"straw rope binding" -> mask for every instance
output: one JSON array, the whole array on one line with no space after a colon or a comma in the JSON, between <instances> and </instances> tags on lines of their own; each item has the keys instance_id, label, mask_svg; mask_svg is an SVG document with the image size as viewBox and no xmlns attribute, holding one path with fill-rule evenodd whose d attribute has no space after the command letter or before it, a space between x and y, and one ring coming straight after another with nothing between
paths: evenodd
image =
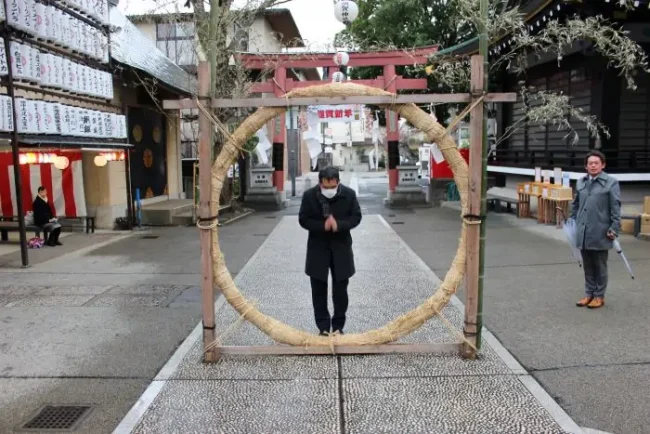
<instances>
[{"instance_id":1,"label":"straw rope binding","mask_svg":"<svg viewBox=\"0 0 650 434\"><path fill-rule=\"evenodd\" d=\"M264 314L241 294L226 266L223 255L219 247L219 235L216 226L211 229L214 282L228 302L240 315L277 342L295 346L329 346L333 352L336 345L378 345L396 341L419 328L433 316L438 315L456 291L464 276L466 261L466 237L468 225L481 223L461 218L462 225L458 248L450 268L438 289L419 306L399 316L380 328L357 334L320 336L297 329ZM455 182L460 192L462 211L460 216L468 214L468 167L447 130L414 104L401 104L391 103L380 106L396 112L425 134L428 140L436 143L453 172ZM218 215L219 198L229 168L248 139L265 124L275 117L284 114L286 107L262 107L250 116L231 134L212 166L211 215ZM285 95L289 103L291 98L308 97L380 96L395 96L395 94L379 89L352 83L332 83L293 90Z\"/></svg>"}]
</instances>

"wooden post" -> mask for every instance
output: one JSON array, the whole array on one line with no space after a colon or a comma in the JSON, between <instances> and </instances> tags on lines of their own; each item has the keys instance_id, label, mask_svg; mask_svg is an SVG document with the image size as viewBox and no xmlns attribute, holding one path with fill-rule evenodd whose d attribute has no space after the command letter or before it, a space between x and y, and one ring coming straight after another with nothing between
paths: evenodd
<instances>
[{"instance_id":1,"label":"wooden post","mask_svg":"<svg viewBox=\"0 0 650 434\"><path fill-rule=\"evenodd\" d=\"M211 230L200 230L201 260L201 273L203 340L204 349L216 340L215 327L215 311L214 307L215 301L212 261L212 243ZM203 224L209 226L211 214L211 172L213 139L211 122L208 117L203 111L199 109L199 219L206 219ZM209 95L211 79L211 73L208 61L199 62L198 71L198 92L200 101L209 111ZM219 358L215 345L204 354L204 362L214 362Z\"/></svg>"},{"instance_id":2,"label":"wooden post","mask_svg":"<svg viewBox=\"0 0 650 434\"><path fill-rule=\"evenodd\" d=\"M479 290L480 268L480 224L471 224L467 230L466 291L464 333L465 337L474 347L478 347L479 337ZM482 172L483 160L484 104L480 103L475 106L470 113L470 152L469 175L469 215L476 218L468 217L469 221L480 221L481 211ZM484 72L483 56L476 55L471 57L471 89L472 101L483 96ZM463 357L474 359L477 351L465 342L462 353Z\"/></svg>"}]
</instances>

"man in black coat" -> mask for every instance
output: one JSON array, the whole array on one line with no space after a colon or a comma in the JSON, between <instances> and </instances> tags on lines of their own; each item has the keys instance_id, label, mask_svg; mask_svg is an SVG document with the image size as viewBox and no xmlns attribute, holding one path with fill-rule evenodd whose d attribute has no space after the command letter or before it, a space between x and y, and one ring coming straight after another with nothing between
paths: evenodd
<instances>
[{"instance_id":1,"label":"man in black coat","mask_svg":"<svg viewBox=\"0 0 650 434\"><path fill-rule=\"evenodd\" d=\"M61 226L57 221L53 214L52 210L48 201L47 189L41 185L38 189L38 194L33 203L33 207L34 225L42 228L45 233L45 231L49 232L49 236L45 242L48 246L60 246L59 238L61 230Z\"/></svg>"},{"instance_id":2,"label":"man in black coat","mask_svg":"<svg viewBox=\"0 0 650 434\"><path fill-rule=\"evenodd\" d=\"M299 213L299 224L309 232L306 262L306 274L311 278L312 298L316 323L321 335L326 335L331 331L343 333L348 305L348 296L347 289L349 280L355 273L354 256L353 258L351 230L359 225L362 217L360 207L354 190L340 184L339 172L336 168L328 167L319 172L319 185L304 192ZM328 276L331 268L332 274L332 295L335 314L331 317L327 306L328 286Z\"/></svg>"}]
</instances>

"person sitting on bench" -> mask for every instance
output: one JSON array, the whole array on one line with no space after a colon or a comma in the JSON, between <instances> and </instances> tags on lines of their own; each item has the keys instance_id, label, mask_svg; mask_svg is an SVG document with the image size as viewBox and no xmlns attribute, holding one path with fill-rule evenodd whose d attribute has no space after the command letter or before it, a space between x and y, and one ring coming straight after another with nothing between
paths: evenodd
<instances>
[{"instance_id":1,"label":"person sitting on bench","mask_svg":"<svg viewBox=\"0 0 650 434\"><path fill-rule=\"evenodd\" d=\"M59 246L63 245L59 241L61 226L55 218L48 200L46 187L40 186L38 189L38 194L33 203L33 207L34 225L40 227L45 232L49 232L49 235L45 242L48 246Z\"/></svg>"}]
</instances>

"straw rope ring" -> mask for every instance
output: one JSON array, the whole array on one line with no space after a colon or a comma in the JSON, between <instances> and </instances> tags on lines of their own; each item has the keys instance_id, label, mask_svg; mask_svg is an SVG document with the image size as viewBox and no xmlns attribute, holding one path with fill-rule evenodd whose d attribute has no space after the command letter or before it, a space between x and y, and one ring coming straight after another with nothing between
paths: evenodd
<instances>
[{"instance_id":1,"label":"straw rope ring","mask_svg":"<svg viewBox=\"0 0 650 434\"><path fill-rule=\"evenodd\" d=\"M466 234L468 225L477 223L463 219L458 249L444 280L434 293L419 306L394 319L380 328L362 333L327 336L320 336L299 330L263 313L237 289L219 248L217 228L212 228L212 261L215 284L232 307L242 316L278 343L296 346L373 345L396 341L417 329L433 316L439 314L455 292L463 279L466 261ZM417 128L424 132L428 140L437 144L453 173L461 197L462 215L467 214L468 180L468 166L458 151L455 143L444 128L425 112L413 104L388 104L382 106L398 113ZM287 107L263 107L247 118L228 139L212 166L211 214L217 216L220 194L229 168L248 139L266 123L277 116L283 115ZM306 97L380 96L395 96L391 92L352 83L333 83L292 90L286 96L289 107L291 98Z\"/></svg>"}]
</instances>

